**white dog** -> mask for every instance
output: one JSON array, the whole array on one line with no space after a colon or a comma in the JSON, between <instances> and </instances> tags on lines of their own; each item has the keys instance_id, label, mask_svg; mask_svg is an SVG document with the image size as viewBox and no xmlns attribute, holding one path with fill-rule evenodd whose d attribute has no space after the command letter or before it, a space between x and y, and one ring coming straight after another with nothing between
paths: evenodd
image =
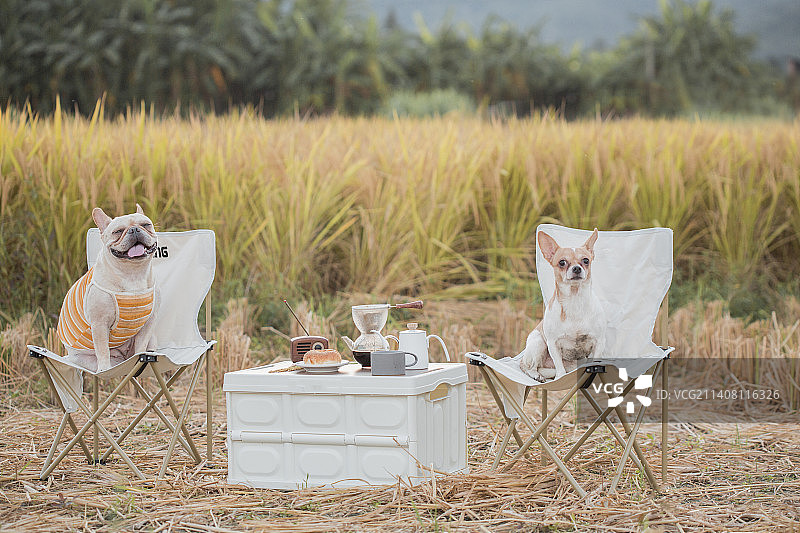
<instances>
[{"instance_id":1,"label":"white dog","mask_svg":"<svg viewBox=\"0 0 800 533\"><path fill-rule=\"evenodd\" d=\"M141 207L137 204L137 212L112 219L98 207L93 210L92 216L101 233L102 248L94 266L71 287L66 296L60 312L57 332L71 359L85 367L95 359L98 373L111 368L111 357L123 360L132 355L146 350L151 339L159 297L152 270L152 257L157 247L156 234L151 220L143 214Z\"/></svg>"},{"instance_id":2,"label":"white dog","mask_svg":"<svg viewBox=\"0 0 800 533\"><path fill-rule=\"evenodd\" d=\"M538 238L538 246L544 257L554 269L556 289L546 309L543 319L527 338L520 365L521 369L536 380L542 382L547 378L558 378L575 368L578 360L603 354L605 343L606 319L601 303L592 289L591 268L594 257L594 245L598 237L597 228L580 248L562 248L548 233L540 232Z\"/></svg>"}]
</instances>

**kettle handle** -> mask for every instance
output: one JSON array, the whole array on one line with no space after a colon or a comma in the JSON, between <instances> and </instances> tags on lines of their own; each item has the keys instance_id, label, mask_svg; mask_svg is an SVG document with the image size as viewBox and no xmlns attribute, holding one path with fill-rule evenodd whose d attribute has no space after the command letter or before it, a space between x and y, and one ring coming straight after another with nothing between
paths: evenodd
<instances>
[{"instance_id":1,"label":"kettle handle","mask_svg":"<svg viewBox=\"0 0 800 533\"><path fill-rule=\"evenodd\" d=\"M398 350L399 348L399 339L393 335L389 334L391 335L386 335L384 338L388 341L389 339L394 340L397 344Z\"/></svg>"},{"instance_id":2,"label":"kettle handle","mask_svg":"<svg viewBox=\"0 0 800 533\"><path fill-rule=\"evenodd\" d=\"M432 334L427 336L427 339L434 338L438 340L441 345L446 357L447 361L449 362L451 361L449 353L444 342L438 335Z\"/></svg>"}]
</instances>

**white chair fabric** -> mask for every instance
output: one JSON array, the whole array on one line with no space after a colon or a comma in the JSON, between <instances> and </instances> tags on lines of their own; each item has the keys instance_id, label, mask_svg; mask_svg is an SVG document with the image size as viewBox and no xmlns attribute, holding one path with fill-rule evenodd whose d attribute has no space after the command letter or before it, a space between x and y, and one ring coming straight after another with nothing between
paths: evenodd
<instances>
[{"instance_id":1,"label":"white chair fabric","mask_svg":"<svg viewBox=\"0 0 800 533\"><path fill-rule=\"evenodd\" d=\"M670 287L673 272L672 251L672 230L667 228L651 228L631 231L600 231L594 248L595 258L592 267L592 286L604 308L607 320L607 350L592 363L625 368L629 377L634 378L646 372L673 349L662 349L651 340L660 306ZM479 360L494 370L521 405L525 387L542 387L548 390L562 390L570 388L577 378L577 369L558 379L539 383L520 369L521 354L496 360L483 354L471 353L467 358ZM579 247L586 241L592 232L551 224L541 224L536 232L545 231L564 247ZM545 260L537 246L536 258L537 274L545 305L555 292L555 280L552 266ZM518 416L512 409L506 409L507 416L514 418Z\"/></svg>"},{"instance_id":2,"label":"white chair fabric","mask_svg":"<svg viewBox=\"0 0 800 533\"><path fill-rule=\"evenodd\" d=\"M212 230L194 230L182 232L157 232L158 251L153 259L153 270L160 296L160 303L157 312L154 334L156 353L162 356L155 365L155 370L163 372L193 363L206 352L213 343L205 340L200 333L197 322L198 313L214 279L216 262L215 235ZM58 372L78 391L82 391L82 372L104 379L112 378L127 374L136 362L136 358L132 357L99 374L79 361L70 360L38 347L28 347L52 361ZM88 268L93 266L101 249L100 232L96 227L88 230L86 251ZM56 382L59 395L67 412L74 412L78 409L73 398Z\"/></svg>"},{"instance_id":3,"label":"white chair fabric","mask_svg":"<svg viewBox=\"0 0 800 533\"><path fill-rule=\"evenodd\" d=\"M603 305L608 323L606 337L607 350L603 357L622 358L663 357L663 352L651 339L660 306L670 287L673 273L673 231L667 228L650 228L631 231L600 231L594 248L595 258L592 267L592 287ZM562 246L573 247L581 246L592 232L551 224L542 224L537 229L537 235L544 230ZM536 261L537 275L545 304L549 301L556 289L553 270L537 246Z\"/></svg>"}]
</instances>

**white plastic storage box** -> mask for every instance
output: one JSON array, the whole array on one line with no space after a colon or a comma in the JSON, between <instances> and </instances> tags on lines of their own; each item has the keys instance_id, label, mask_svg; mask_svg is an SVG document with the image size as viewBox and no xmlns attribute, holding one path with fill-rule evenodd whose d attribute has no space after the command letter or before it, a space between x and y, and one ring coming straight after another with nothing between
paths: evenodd
<instances>
[{"instance_id":1,"label":"white plastic storage box","mask_svg":"<svg viewBox=\"0 0 800 533\"><path fill-rule=\"evenodd\" d=\"M262 488L294 489L299 487L328 485L339 487L394 483L399 475L413 483L431 477L430 471L420 468L419 464L444 473L466 472L466 365L461 363L432 363L428 370L409 371L406 376L374 376L356 364L347 365L334 374L309 374L302 371L269 373L290 363L279 363L265 367L226 373L224 380L227 409L228 482Z\"/></svg>"}]
</instances>

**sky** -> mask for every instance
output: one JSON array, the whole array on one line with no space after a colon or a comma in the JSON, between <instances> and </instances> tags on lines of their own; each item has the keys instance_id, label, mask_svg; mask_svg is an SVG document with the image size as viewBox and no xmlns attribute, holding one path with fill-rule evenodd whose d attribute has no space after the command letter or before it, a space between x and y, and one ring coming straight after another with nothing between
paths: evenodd
<instances>
[{"instance_id":1,"label":"sky","mask_svg":"<svg viewBox=\"0 0 800 533\"><path fill-rule=\"evenodd\" d=\"M459 22L464 21L473 28L478 29L488 15L495 14L521 28L540 26L542 39L546 42L560 44L567 51L577 43L584 48L591 48L599 44L612 48L620 36L633 32L637 26L637 18L644 15L657 15L660 9L658 0L394 0L358 0L357 9L375 13L382 22L392 9L399 23L410 30L416 28L414 14L418 12L433 30L449 16L452 21ZM800 0L714 0L715 9L729 8L734 10L736 29L742 33L755 34L759 43L754 54L761 58L775 58L783 60L790 56L800 57Z\"/></svg>"}]
</instances>

